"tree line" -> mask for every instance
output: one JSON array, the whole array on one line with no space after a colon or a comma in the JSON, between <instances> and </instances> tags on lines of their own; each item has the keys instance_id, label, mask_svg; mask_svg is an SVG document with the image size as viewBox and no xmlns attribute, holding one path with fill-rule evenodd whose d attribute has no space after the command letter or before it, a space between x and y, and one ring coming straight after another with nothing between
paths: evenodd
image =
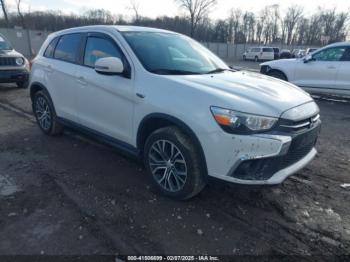
<instances>
[{"instance_id":1,"label":"tree line","mask_svg":"<svg viewBox=\"0 0 350 262\"><path fill-rule=\"evenodd\" d=\"M77 26L101 24L109 24L146 26L166 29L189 35L201 41L214 42L249 43L266 44L272 43L306 45L318 45L341 41L345 40L349 32L349 16L348 11L338 11L334 9L317 8L314 14L306 15L302 7L297 5L291 5L283 13L279 5L267 6L255 13L237 8L231 9L226 18L213 20L208 17L213 8L221 0L174 0L183 11L183 15L174 17L164 16L152 18L142 16L142 10L137 0L130 0L130 8L134 13L133 19L129 19L123 15L116 15L107 10L101 9L89 10L79 14L65 14L59 11L45 11L21 12L21 0L17 0L17 12L7 12L6 0L0 0L1 7L4 15L0 20L0 27L11 27L20 26L28 29L54 31Z\"/></svg>"}]
</instances>

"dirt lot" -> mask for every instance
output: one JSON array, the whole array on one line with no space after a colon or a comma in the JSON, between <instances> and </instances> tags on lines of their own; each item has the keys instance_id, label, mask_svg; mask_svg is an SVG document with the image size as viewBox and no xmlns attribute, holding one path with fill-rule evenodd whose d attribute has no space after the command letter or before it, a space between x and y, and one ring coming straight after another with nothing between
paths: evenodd
<instances>
[{"instance_id":1,"label":"dirt lot","mask_svg":"<svg viewBox=\"0 0 350 262\"><path fill-rule=\"evenodd\" d=\"M317 100L322 112L323 128L318 144L319 155L310 165L278 187L260 188L251 189L217 183L209 186L197 197L187 202L176 202L157 195L153 190L141 165L122 156L112 149L71 133L58 137L48 137L42 134L30 117L30 105L26 90L19 90L8 87L0 87L0 254L62 254L66 255L103 254L190 254L232 255L321 254L350 254L350 188L341 188L342 184L350 182L350 104Z\"/></svg>"}]
</instances>

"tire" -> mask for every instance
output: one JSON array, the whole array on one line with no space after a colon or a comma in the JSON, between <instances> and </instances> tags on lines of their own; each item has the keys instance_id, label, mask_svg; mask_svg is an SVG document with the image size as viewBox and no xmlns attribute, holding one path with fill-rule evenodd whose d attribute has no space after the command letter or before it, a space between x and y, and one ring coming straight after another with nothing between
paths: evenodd
<instances>
[{"instance_id":1,"label":"tire","mask_svg":"<svg viewBox=\"0 0 350 262\"><path fill-rule=\"evenodd\" d=\"M259 60L258 56L256 56L254 61L257 62L259 62Z\"/></svg>"},{"instance_id":2,"label":"tire","mask_svg":"<svg viewBox=\"0 0 350 262\"><path fill-rule=\"evenodd\" d=\"M153 185L163 194L177 200L185 200L193 197L199 193L205 186L204 166L201 162L199 151L189 136L188 136L178 128L174 126L171 126L159 129L152 133L147 139L144 150L144 160L146 169L151 178Z\"/></svg>"},{"instance_id":3,"label":"tire","mask_svg":"<svg viewBox=\"0 0 350 262\"><path fill-rule=\"evenodd\" d=\"M285 74L280 71L274 70L272 70L268 75L272 77L286 81L288 81L286 76L285 75Z\"/></svg>"},{"instance_id":4,"label":"tire","mask_svg":"<svg viewBox=\"0 0 350 262\"><path fill-rule=\"evenodd\" d=\"M61 124L59 124L57 120L57 116L51 99L49 95L46 91L42 90L35 93L33 99L33 111L40 129L47 135L55 136L60 134L63 132L63 128Z\"/></svg>"},{"instance_id":5,"label":"tire","mask_svg":"<svg viewBox=\"0 0 350 262\"><path fill-rule=\"evenodd\" d=\"M17 82L16 84L18 88L27 88L28 86L28 81L24 81L26 82Z\"/></svg>"}]
</instances>

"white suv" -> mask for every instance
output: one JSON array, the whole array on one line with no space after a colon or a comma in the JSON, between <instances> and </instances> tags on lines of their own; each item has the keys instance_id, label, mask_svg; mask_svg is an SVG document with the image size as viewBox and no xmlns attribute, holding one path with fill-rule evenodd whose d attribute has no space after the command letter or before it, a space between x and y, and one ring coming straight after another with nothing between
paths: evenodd
<instances>
[{"instance_id":1,"label":"white suv","mask_svg":"<svg viewBox=\"0 0 350 262\"><path fill-rule=\"evenodd\" d=\"M97 138L129 154L143 159L151 179L161 192L176 199L187 199L201 191L210 177L236 183L254 185L278 184L310 162L316 154L315 145L320 128L319 109L311 97L296 86L270 77L244 71L236 72L200 44L185 36L172 32L150 28L119 26L93 26L66 30L50 35L33 62L30 84L30 94L39 126L45 134L54 135L61 133L63 126L74 128Z\"/></svg>"},{"instance_id":2,"label":"white suv","mask_svg":"<svg viewBox=\"0 0 350 262\"><path fill-rule=\"evenodd\" d=\"M266 60L264 61L274 60L275 55L274 54L274 49L271 47L259 47L255 48L252 48L246 51L243 55L243 60L253 60L256 62Z\"/></svg>"},{"instance_id":3,"label":"white suv","mask_svg":"<svg viewBox=\"0 0 350 262\"><path fill-rule=\"evenodd\" d=\"M260 72L264 74L290 82L312 93L321 93L335 95L350 96L350 42L342 42L329 45L313 52L302 58L295 59L281 60L262 63Z\"/></svg>"}]
</instances>

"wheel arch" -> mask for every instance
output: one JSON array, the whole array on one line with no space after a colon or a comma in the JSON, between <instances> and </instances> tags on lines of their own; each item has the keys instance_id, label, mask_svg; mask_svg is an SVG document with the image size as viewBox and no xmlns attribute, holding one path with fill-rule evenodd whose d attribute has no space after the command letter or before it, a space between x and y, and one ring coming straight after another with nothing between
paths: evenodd
<instances>
[{"instance_id":1,"label":"wheel arch","mask_svg":"<svg viewBox=\"0 0 350 262\"><path fill-rule=\"evenodd\" d=\"M46 87L42 84L38 82L33 82L32 84L31 82L30 89L30 97L33 102L34 94L39 91L44 90L49 94L49 93ZM50 95L50 98L52 101L51 97Z\"/></svg>"},{"instance_id":2,"label":"wheel arch","mask_svg":"<svg viewBox=\"0 0 350 262\"><path fill-rule=\"evenodd\" d=\"M197 148L198 148L201 160L204 165L204 169L207 175L207 166L204 152L201 144L197 136L193 130L185 123L181 120L173 116L161 113L153 113L144 117L140 123L138 128L136 141L137 143L137 147L142 155L145 143L149 135L156 130L163 127L168 126L175 126L182 130L185 134L189 136Z\"/></svg>"},{"instance_id":3,"label":"wheel arch","mask_svg":"<svg viewBox=\"0 0 350 262\"><path fill-rule=\"evenodd\" d=\"M283 74L287 81L289 81L289 79L286 73L285 73L280 69L275 68L271 68L268 73L269 76L272 72L278 72L282 74Z\"/></svg>"},{"instance_id":4,"label":"wheel arch","mask_svg":"<svg viewBox=\"0 0 350 262\"><path fill-rule=\"evenodd\" d=\"M33 104L34 98L34 96L36 92L41 91L45 91L47 94L49 99L53 106L56 115L57 113L56 108L53 100L50 93L46 87L42 84L39 82L32 82L30 86L30 97Z\"/></svg>"}]
</instances>

